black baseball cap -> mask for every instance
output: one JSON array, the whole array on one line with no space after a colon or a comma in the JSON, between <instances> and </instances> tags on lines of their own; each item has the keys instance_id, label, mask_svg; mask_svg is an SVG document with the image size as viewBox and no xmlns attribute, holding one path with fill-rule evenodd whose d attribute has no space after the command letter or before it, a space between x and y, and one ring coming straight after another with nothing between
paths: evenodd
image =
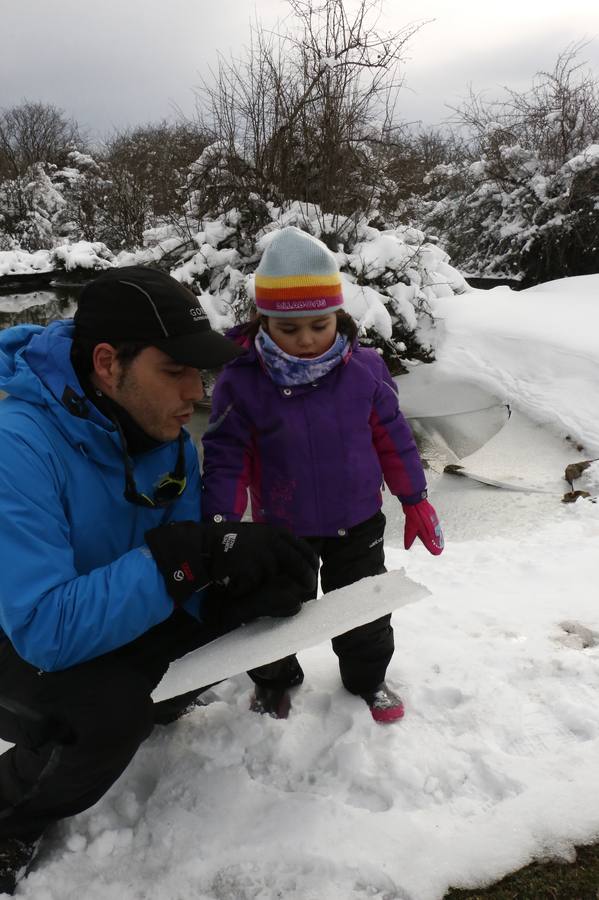
<instances>
[{"instance_id":1,"label":"black baseball cap","mask_svg":"<svg viewBox=\"0 0 599 900\"><path fill-rule=\"evenodd\" d=\"M196 295L170 275L159 270L143 266L129 266L108 269L83 288L74 318L76 336L99 343L104 342L114 344L126 341L144 342L161 350L179 364L202 369L217 368L243 354L244 349L212 329Z\"/></svg>"}]
</instances>

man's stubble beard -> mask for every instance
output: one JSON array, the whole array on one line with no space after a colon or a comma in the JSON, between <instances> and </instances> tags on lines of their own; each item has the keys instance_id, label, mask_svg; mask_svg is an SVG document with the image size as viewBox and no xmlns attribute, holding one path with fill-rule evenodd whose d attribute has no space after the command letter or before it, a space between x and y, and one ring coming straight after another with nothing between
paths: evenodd
<instances>
[{"instance_id":1,"label":"man's stubble beard","mask_svg":"<svg viewBox=\"0 0 599 900\"><path fill-rule=\"evenodd\" d=\"M179 433L165 433L164 417L160 413L153 403L145 398L145 393L129 367L120 374L116 387L117 395L115 399L129 414L140 428L150 437L160 442L166 442L176 439Z\"/></svg>"}]
</instances>

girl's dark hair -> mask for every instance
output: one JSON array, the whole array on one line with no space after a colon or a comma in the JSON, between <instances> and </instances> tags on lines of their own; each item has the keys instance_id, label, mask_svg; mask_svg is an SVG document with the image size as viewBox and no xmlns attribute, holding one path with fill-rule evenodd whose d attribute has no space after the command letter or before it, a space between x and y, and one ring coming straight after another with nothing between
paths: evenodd
<instances>
[{"instance_id":1,"label":"girl's dark hair","mask_svg":"<svg viewBox=\"0 0 599 900\"><path fill-rule=\"evenodd\" d=\"M334 313L337 317L337 330L348 338L352 342L358 337L358 328L356 322L348 313L343 310L338 310ZM268 316L262 316L255 312L249 322L243 324L240 328L239 335L247 336L250 340L254 339L261 326L266 326L264 330L268 331Z\"/></svg>"}]
</instances>

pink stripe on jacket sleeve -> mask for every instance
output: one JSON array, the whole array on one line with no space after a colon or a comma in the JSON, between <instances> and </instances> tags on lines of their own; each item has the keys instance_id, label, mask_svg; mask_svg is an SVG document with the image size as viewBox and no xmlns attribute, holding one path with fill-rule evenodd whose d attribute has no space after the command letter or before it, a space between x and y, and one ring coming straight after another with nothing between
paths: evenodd
<instances>
[{"instance_id":1,"label":"pink stripe on jacket sleeve","mask_svg":"<svg viewBox=\"0 0 599 900\"><path fill-rule=\"evenodd\" d=\"M383 376L378 387L370 420L374 445L380 461L385 481L392 493L398 496L402 502L414 503L426 497L426 480L418 451L409 425L400 410L395 386L385 366Z\"/></svg>"}]
</instances>

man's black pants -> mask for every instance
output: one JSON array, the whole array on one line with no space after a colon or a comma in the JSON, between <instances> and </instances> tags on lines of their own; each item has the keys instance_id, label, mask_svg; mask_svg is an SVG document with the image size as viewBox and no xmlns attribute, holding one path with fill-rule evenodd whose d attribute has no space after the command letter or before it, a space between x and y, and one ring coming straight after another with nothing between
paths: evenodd
<instances>
[{"instance_id":1,"label":"man's black pants","mask_svg":"<svg viewBox=\"0 0 599 900\"><path fill-rule=\"evenodd\" d=\"M166 672L170 662L215 638L218 634L203 626L185 612L177 611L167 620L124 647L86 662L61 671L41 673L18 656L8 640L0 641L0 692L8 703L15 701L43 717L50 717L60 724L67 742L57 748L50 743L31 747L25 739L0 756L0 836L36 837L52 822L85 810L99 800L127 766L141 743L150 735L154 724L151 694ZM0 737L13 741L14 735L3 734L0 715Z\"/></svg>"},{"instance_id":2,"label":"man's black pants","mask_svg":"<svg viewBox=\"0 0 599 900\"><path fill-rule=\"evenodd\" d=\"M322 560L320 574L322 591L325 593L354 583L365 577L385 573L383 537L386 519L380 510L375 516L349 529L343 537L307 538ZM393 630L390 623L392 615L385 615L379 619L345 632L332 640L332 647L339 660L340 675L344 687L353 694L369 693L384 680L386 671L394 651ZM248 673L256 684L267 687L287 687L300 682L303 676L295 657L291 656L271 664L254 669Z\"/></svg>"}]
</instances>

